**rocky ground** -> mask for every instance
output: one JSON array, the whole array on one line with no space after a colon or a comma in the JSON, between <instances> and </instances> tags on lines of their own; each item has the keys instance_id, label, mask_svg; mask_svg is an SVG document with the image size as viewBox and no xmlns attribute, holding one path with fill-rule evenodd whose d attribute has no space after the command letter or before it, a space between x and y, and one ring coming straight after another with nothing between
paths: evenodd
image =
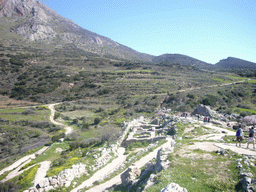
<instances>
[{"instance_id":1,"label":"rocky ground","mask_svg":"<svg viewBox=\"0 0 256 192\"><path fill-rule=\"evenodd\" d=\"M180 122L186 123L187 127L182 134L190 135L196 127L204 126L203 127L207 128L206 134L194 136L194 142L185 148L180 148L180 154L186 154L186 151L193 149L199 149L205 151L221 151L230 150L236 153L254 157L256 158L256 151L246 148L246 144L242 144L242 146L237 148L235 144L224 142L223 137L226 136L235 136L235 131L232 129L222 125L221 123L205 123L197 118L195 117L181 117L172 115L170 116L168 111L162 111L162 115L161 119L163 123L159 124L160 120L158 121L154 120L150 122L142 117L125 124L126 128L123 135L112 148L106 151L105 153L114 152L116 158L109 163L107 161L102 165L96 168L97 170L90 178L74 188L72 192L80 191L81 189L90 187L87 191L105 191L110 189L117 185L134 185L141 180L138 179L139 171L145 165L149 171L153 169L156 173L168 167L167 155L172 152L175 146L174 143L175 134L171 137L167 137L162 133L167 129L165 128L175 127L175 123ZM129 154L124 155L125 149L121 145L124 141L126 133L128 134L127 138L133 140L133 136L139 133L144 136L135 138L137 140L143 140L158 138L166 140L167 142L157 147L151 152L134 162L129 169L125 169L120 173L104 182L103 182L110 174L119 169L123 169L126 159ZM50 160L42 162L34 181L35 187L28 190L29 191L36 191L36 186L46 191L53 189L61 183L61 185L70 186L73 179L86 172L81 170L86 165L79 165L77 171L75 166L68 170L64 170L60 175L55 178L45 178L47 172L51 164ZM10 166L0 171L0 175L7 171L12 170L3 181L6 181L22 173L19 169L35 157L36 154L32 154L22 158ZM161 190L164 191L172 190L181 191L185 191L187 190L173 183ZM244 188L246 189L252 181L251 175L244 175ZM154 185L154 175L148 179L146 188ZM54 123L58 123L53 120L54 114L54 105L50 105L51 113L51 121ZM37 152L38 155L48 149L46 147ZM66 134L69 134L72 130L66 128ZM152 165L152 159L156 159L156 164ZM93 185L97 182L102 182L98 185ZM175 139L182 140L181 136ZM241 174L244 174L242 170L241 168ZM145 149L141 149L142 151L146 151ZM98 159L99 161L104 155ZM73 183L74 187L77 183Z\"/></svg>"}]
</instances>

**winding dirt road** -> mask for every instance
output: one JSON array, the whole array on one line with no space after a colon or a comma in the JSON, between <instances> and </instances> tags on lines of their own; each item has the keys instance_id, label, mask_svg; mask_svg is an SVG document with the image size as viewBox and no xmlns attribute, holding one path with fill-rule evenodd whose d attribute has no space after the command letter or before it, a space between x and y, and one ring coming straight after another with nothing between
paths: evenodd
<instances>
[{"instance_id":1,"label":"winding dirt road","mask_svg":"<svg viewBox=\"0 0 256 192\"><path fill-rule=\"evenodd\" d=\"M71 127L67 126L62 123L58 122L54 120L55 110L54 108L56 104L57 105L60 103L56 103L54 104L49 104L48 106L51 111L50 120L53 124L61 126L64 126L65 130L66 130L65 133L67 135L71 133L72 133L73 129Z\"/></svg>"},{"instance_id":2,"label":"winding dirt road","mask_svg":"<svg viewBox=\"0 0 256 192\"><path fill-rule=\"evenodd\" d=\"M8 181L8 180L13 178L21 174L24 170L20 171L19 171L21 167L22 167L26 164L30 162L31 160L36 158L36 155L38 155L42 153L46 150L48 149L48 147L44 147L38 151L37 152L30 155L28 155L16 161L16 162L9 166L5 168L0 171L0 175L1 175L6 172L8 171L11 171L8 175L6 177L3 181L2 179L3 182ZM12 171L11 170L14 170Z\"/></svg>"}]
</instances>

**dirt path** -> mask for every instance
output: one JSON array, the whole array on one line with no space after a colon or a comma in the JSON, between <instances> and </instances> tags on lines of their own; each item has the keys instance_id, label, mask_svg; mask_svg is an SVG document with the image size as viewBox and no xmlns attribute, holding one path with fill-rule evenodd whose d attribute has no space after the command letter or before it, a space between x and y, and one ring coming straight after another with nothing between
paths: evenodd
<instances>
[{"instance_id":1,"label":"dirt path","mask_svg":"<svg viewBox=\"0 0 256 192\"><path fill-rule=\"evenodd\" d=\"M11 171L8 175L7 175L5 179L2 180L2 182L8 181L9 180L19 175L25 171L26 170L32 167L32 166L29 167L21 171L20 170L23 166L30 162L31 160L36 158L36 155L38 155L44 152L49 147L43 147L43 148L36 152L36 153L29 155L26 156L20 159L11 165L7 167L0 171L0 175L1 175L7 171ZM10 170L14 170L12 171Z\"/></svg>"},{"instance_id":2,"label":"dirt path","mask_svg":"<svg viewBox=\"0 0 256 192\"><path fill-rule=\"evenodd\" d=\"M225 143L215 143L214 145L220 148L227 149L228 149L235 152L236 153L241 154L239 155L245 154L243 155L248 155L255 156L256 158L256 151L252 149L249 149L245 148L247 147L247 144L242 144L241 147L237 147L235 144ZM250 144L250 147L252 148L252 144Z\"/></svg>"},{"instance_id":3,"label":"dirt path","mask_svg":"<svg viewBox=\"0 0 256 192\"><path fill-rule=\"evenodd\" d=\"M237 147L235 144L227 143L206 142L205 142L197 142L192 145L188 146L188 149L199 149L207 151L215 151L218 149L228 149L232 151L241 155L243 154L246 155L251 155L256 157L256 151L252 149L248 149L246 148L247 146L247 144L242 144L241 147ZM203 122L199 122L204 126L210 128L218 132L219 133L213 134L209 134L200 136L194 139L197 140L209 140L222 141L222 137L226 136L224 135L230 136L234 136L235 138L235 131L232 131L227 129L221 128L216 126L211 123L204 124ZM249 146L252 148L252 144Z\"/></svg>"},{"instance_id":4,"label":"dirt path","mask_svg":"<svg viewBox=\"0 0 256 192\"><path fill-rule=\"evenodd\" d=\"M22 164L22 166L23 166L28 163L29 160L37 158L36 157L36 155L38 155L42 153L47 149L49 148L47 147L43 147L43 148L36 152L36 153L29 155L26 156L16 161L16 162L9 166L5 168L0 171L0 175L2 175L4 172L12 170L16 168Z\"/></svg>"},{"instance_id":5,"label":"dirt path","mask_svg":"<svg viewBox=\"0 0 256 192\"><path fill-rule=\"evenodd\" d=\"M151 160L154 158L156 158L158 150L162 148L169 147L171 146L171 139L169 138L167 138L167 142L157 148L153 151L136 162L134 164L136 167L141 168L145 165ZM100 192L106 190L108 188L109 188L115 184L120 184L121 182L121 174L124 172L122 172L110 180L102 184L95 186L88 190L86 191L89 192ZM73 190L70 192L78 192Z\"/></svg>"},{"instance_id":6,"label":"dirt path","mask_svg":"<svg viewBox=\"0 0 256 192\"><path fill-rule=\"evenodd\" d=\"M235 136L235 131L227 130L229 129L221 128L216 126L211 123L206 123L205 125L202 121L201 124L201 125L214 130L217 132L215 133L213 133L205 135L200 136L194 139L197 140L208 140L223 141L222 139L225 135L230 136Z\"/></svg>"},{"instance_id":7,"label":"dirt path","mask_svg":"<svg viewBox=\"0 0 256 192\"><path fill-rule=\"evenodd\" d=\"M56 104L57 105L60 103L56 103L54 104L49 104L48 106L51 111L50 120L53 124L61 126L64 126L65 130L66 130L65 133L67 135L71 133L72 133L72 128L63 124L63 123L58 122L54 120L55 110L54 108Z\"/></svg>"},{"instance_id":8,"label":"dirt path","mask_svg":"<svg viewBox=\"0 0 256 192\"><path fill-rule=\"evenodd\" d=\"M72 192L77 192L77 191L86 187L91 187L95 181L101 180L102 179L125 161L127 156L125 154L124 156L125 148L120 147L118 151L119 155L118 154L118 158L115 159L110 163L103 168L97 171L92 177L85 181L80 185L71 191Z\"/></svg>"},{"instance_id":9,"label":"dirt path","mask_svg":"<svg viewBox=\"0 0 256 192\"><path fill-rule=\"evenodd\" d=\"M50 167L51 161L44 161L38 164L42 164L41 165L38 169L37 173L33 182L35 187L44 177L45 179L46 174Z\"/></svg>"}]
</instances>

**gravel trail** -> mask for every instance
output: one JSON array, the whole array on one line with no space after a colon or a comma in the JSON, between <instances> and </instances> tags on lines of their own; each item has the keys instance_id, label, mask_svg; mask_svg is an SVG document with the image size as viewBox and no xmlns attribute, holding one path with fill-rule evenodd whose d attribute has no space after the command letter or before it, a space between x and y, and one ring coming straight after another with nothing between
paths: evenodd
<instances>
[{"instance_id":1,"label":"gravel trail","mask_svg":"<svg viewBox=\"0 0 256 192\"><path fill-rule=\"evenodd\" d=\"M54 118L55 112L56 112L54 108L56 104L57 106L59 103L55 103L55 104L52 104L48 105L48 106L51 111L50 120L53 124L61 126L64 126L65 130L66 130L65 133L67 135L71 133L72 133L73 129L71 127L67 126L62 123L55 121Z\"/></svg>"},{"instance_id":2,"label":"gravel trail","mask_svg":"<svg viewBox=\"0 0 256 192\"><path fill-rule=\"evenodd\" d=\"M33 182L35 187L44 177L45 179L46 174L50 167L51 161L44 161L38 164L42 164L41 165L38 169L37 173Z\"/></svg>"},{"instance_id":3,"label":"gravel trail","mask_svg":"<svg viewBox=\"0 0 256 192\"><path fill-rule=\"evenodd\" d=\"M171 147L171 138L167 138L167 142L155 149L147 155L142 158L133 164L137 167L140 168L141 168L145 165L151 160L154 158L156 158L158 150L162 148L169 147ZM101 192L109 188L115 184L120 184L121 182L121 174L124 172L122 172L110 180L106 182L91 188L92 189L87 190L87 192ZM77 192L76 190L74 191L73 190L70 192Z\"/></svg>"},{"instance_id":4,"label":"gravel trail","mask_svg":"<svg viewBox=\"0 0 256 192\"><path fill-rule=\"evenodd\" d=\"M47 149L49 148L47 147L43 147L43 148L36 152L36 153L29 155L26 156L16 161L16 162L9 166L5 168L0 171L0 175L2 175L4 172L12 170L16 168L22 164L23 164L23 166L28 163L28 160L31 159L35 159L37 153L38 155L42 153ZM25 162L27 163L24 163Z\"/></svg>"}]
</instances>

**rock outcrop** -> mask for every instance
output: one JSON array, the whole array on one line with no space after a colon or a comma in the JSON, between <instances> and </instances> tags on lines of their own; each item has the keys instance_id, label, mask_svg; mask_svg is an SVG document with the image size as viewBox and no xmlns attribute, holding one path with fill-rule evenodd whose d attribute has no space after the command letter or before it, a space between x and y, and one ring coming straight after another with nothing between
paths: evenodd
<instances>
[{"instance_id":1,"label":"rock outcrop","mask_svg":"<svg viewBox=\"0 0 256 192\"><path fill-rule=\"evenodd\" d=\"M255 162L255 158L250 157L246 156L245 156L242 158L237 160L237 167L239 170L239 172L241 179L240 181L243 191L247 192L251 192L255 191L255 181L254 176L250 171L251 168L249 167L255 167L255 164L252 162Z\"/></svg>"},{"instance_id":2,"label":"rock outcrop","mask_svg":"<svg viewBox=\"0 0 256 192\"><path fill-rule=\"evenodd\" d=\"M63 16L59 15L40 1L32 0L0 0L0 21L2 26L8 26L1 30L0 38L6 39L4 33L2 31L7 31L9 36L10 35L20 40L30 40L29 43L36 43L39 41L46 46L44 47L51 50L54 48L61 51L65 50L65 46L79 49L85 53L95 54L101 56L105 56L129 60L145 61L150 62L154 56L140 53L130 48L120 44L108 38L89 31L79 26L69 19L64 18Z\"/></svg>"},{"instance_id":3,"label":"rock outcrop","mask_svg":"<svg viewBox=\"0 0 256 192\"><path fill-rule=\"evenodd\" d=\"M215 116L216 112L215 112L212 110L211 110L210 106L206 106L202 104L201 104L190 114L192 115L196 115L207 116L211 117Z\"/></svg>"},{"instance_id":4,"label":"rock outcrop","mask_svg":"<svg viewBox=\"0 0 256 192\"><path fill-rule=\"evenodd\" d=\"M130 185L130 186L134 185L137 181L137 177L139 177L141 173L141 170L138 168L134 166L130 166L121 176L122 184L123 186L127 186Z\"/></svg>"},{"instance_id":5,"label":"rock outcrop","mask_svg":"<svg viewBox=\"0 0 256 192\"><path fill-rule=\"evenodd\" d=\"M168 159L168 154L172 153L174 149L174 146L175 142L173 139L171 142L171 147L166 148L162 148L158 151L157 155L156 159L157 157L157 161L156 163L154 172L157 173L161 171L161 170L165 170L169 167L170 161Z\"/></svg>"},{"instance_id":6,"label":"rock outcrop","mask_svg":"<svg viewBox=\"0 0 256 192\"><path fill-rule=\"evenodd\" d=\"M187 189L181 187L177 184L176 183L172 183L166 186L166 187L161 190L161 192L188 192Z\"/></svg>"}]
</instances>

